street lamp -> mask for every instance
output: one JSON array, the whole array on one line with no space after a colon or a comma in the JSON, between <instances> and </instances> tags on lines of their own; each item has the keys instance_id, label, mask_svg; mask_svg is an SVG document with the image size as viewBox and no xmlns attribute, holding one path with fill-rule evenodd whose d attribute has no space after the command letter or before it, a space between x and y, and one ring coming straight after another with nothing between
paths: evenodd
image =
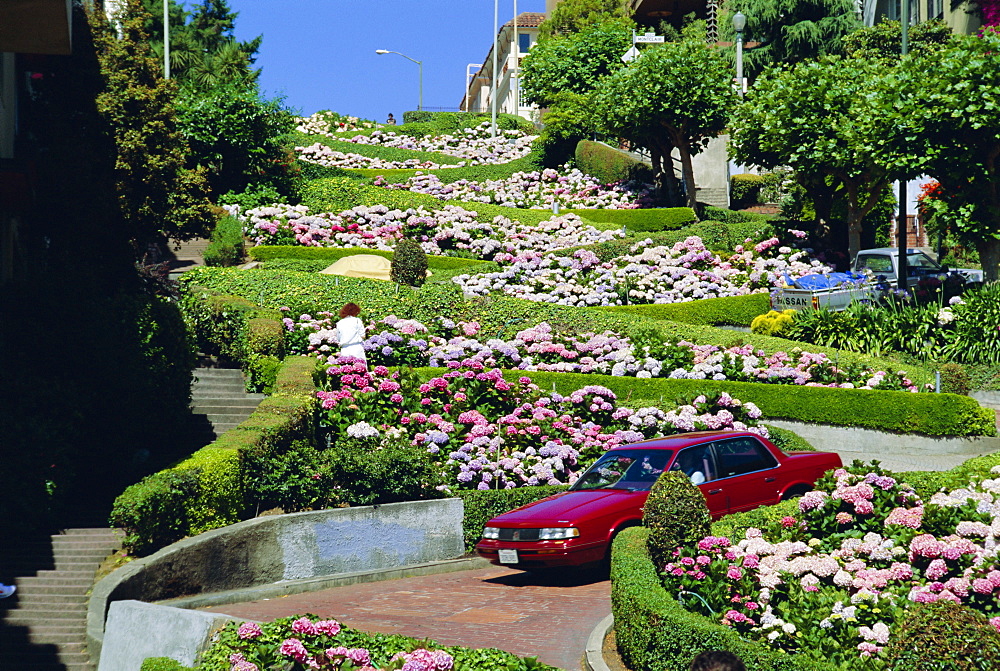
<instances>
[{"instance_id":1,"label":"street lamp","mask_svg":"<svg viewBox=\"0 0 1000 671\"><path fill-rule=\"evenodd\" d=\"M743 33L746 23L746 17L742 12L738 12L731 17L736 36L736 76L739 95L743 97Z\"/></svg>"},{"instance_id":2,"label":"street lamp","mask_svg":"<svg viewBox=\"0 0 1000 671\"><path fill-rule=\"evenodd\" d=\"M381 49L376 50L376 54L380 55L392 53L399 55L417 64L419 69L419 89L418 110L422 110L422 62L414 59L399 52Z\"/></svg>"}]
</instances>

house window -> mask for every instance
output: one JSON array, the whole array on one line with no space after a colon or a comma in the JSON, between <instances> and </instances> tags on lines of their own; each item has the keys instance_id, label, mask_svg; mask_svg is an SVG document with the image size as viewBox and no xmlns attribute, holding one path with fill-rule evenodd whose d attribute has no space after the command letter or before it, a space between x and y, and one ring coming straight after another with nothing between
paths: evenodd
<instances>
[{"instance_id":1,"label":"house window","mask_svg":"<svg viewBox=\"0 0 1000 671\"><path fill-rule=\"evenodd\" d=\"M944 17L943 8L943 0L927 0L927 14L926 19L941 19Z\"/></svg>"},{"instance_id":2,"label":"house window","mask_svg":"<svg viewBox=\"0 0 1000 671\"><path fill-rule=\"evenodd\" d=\"M531 35L526 33L518 33L518 48L521 53L524 53L530 50L531 44Z\"/></svg>"}]
</instances>

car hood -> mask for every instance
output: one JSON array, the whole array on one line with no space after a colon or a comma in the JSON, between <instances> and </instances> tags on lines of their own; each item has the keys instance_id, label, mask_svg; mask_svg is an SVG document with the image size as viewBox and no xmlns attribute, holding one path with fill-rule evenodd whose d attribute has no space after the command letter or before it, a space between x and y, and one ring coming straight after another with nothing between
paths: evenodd
<instances>
[{"instance_id":1,"label":"car hood","mask_svg":"<svg viewBox=\"0 0 1000 671\"><path fill-rule=\"evenodd\" d=\"M573 523L604 510L622 505L640 505L647 495L647 491L635 492L626 490L596 489L594 490L564 492L539 500L493 518L487 525L494 526L527 526L546 525L560 523Z\"/></svg>"}]
</instances>

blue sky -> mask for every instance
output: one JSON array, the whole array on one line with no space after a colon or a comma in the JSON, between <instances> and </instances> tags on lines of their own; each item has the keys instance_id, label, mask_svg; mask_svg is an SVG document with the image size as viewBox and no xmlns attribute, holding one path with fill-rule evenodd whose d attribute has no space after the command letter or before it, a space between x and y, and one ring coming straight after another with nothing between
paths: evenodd
<instances>
[{"instance_id":1,"label":"blue sky","mask_svg":"<svg viewBox=\"0 0 1000 671\"><path fill-rule=\"evenodd\" d=\"M463 80L468 63L481 63L492 45L494 3L487 0L252 0L228 0L232 10L240 13L236 21L236 37L242 41L263 34L263 41L256 65L262 68L261 85L268 96L285 95L287 105L306 115L325 109L383 122L390 111L400 120L404 111L417 108L419 93L419 69L416 64L396 54L376 55L376 49L395 50L423 63L423 103L425 108L447 107L457 109L463 95ZM545 0L518 0L517 12L544 12ZM513 0L499 0L499 25L513 17Z\"/></svg>"}]
</instances>

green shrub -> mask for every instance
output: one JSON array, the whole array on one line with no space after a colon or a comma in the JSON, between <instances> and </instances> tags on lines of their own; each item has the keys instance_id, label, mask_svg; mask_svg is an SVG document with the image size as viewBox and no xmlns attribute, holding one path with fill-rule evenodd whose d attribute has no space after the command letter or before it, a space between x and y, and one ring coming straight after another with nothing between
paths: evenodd
<instances>
[{"instance_id":1,"label":"green shrub","mask_svg":"<svg viewBox=\"0 0 1000 671\"><path fill-rule=\"evenodd\" d=\"M187 667L173 659L166 657L153 657L144 659L139 671L195 671L193 667Z\"/></svg>"},{"instance_id":2,"label":"green shrub","mask_svg":"<svg viewBox=\"0 0 1000 671\"><path fill-rule=\"evenodd\" d=\"M770 442L784 452L813 451L817 451L810 443L793 431L771 425L767 425Z\"/></svg>"},{"instance_id":3,"label":"green shrub","mask_svg":"<svg viewBox=\"0 0 1000 671\"><path fill-rule=\"evenodd\" d=\"M675 230L691 224L698 220L693 209L685 207L673 208L615 209L570 209L563 212L576 214L593 222L612 224L616 227L624 226L630 231L639 233Z\"/></svg>"},{"instance_id":4,"label":"green shrub","mask_svg":"<svg viewBox=\"0 0 1000 671\"><path fill-rule=\"evenodd\" d=\"M373 250L365 248L332 248L293 246L258 246L249 249L249 256L256 261L287 260L297 260L323 262L323 268L342 258L357 254L369 254L382 256L391 259L394 252L382 250ZM469 272L483 272L477 267L491 262L476 259L431 255L427 255L428 268L433 271L459 269Z\"/></svg>"},{"instance_id":5,"label":"green shrub","mask_svg":"<svg viewBox=\"0 0 1000 671\"><path fill-rule=\"evenodd\" d=\"M643 525L649 530L648 543L650 557L657 567L664 566L677 548L683 546L692 546L710 533L710 517L704 496L684 472L668 471L662 474L654 484L643 509Z\"/></svg>"},{"instance_id":6,"label":"green shrub","mask_svg":"<svg viewBox=\"0 0 1000 671\"><path fill-rule=\"evenodd\" d=\"M224 194L219 198L219 205L238 205L241 212L277 203L285 202L286 198L273 185L263 183L249 185L240 193L231 191Z\"/></svg>"},{"instance_id":7,"label":"green shrub","mask_svg":"<svg viewBox=\"0 0 1000 671\"><path fill-rule=\"evenodd\" d=\"M407 238L403 238L396 243L391 263L390 278L395 282L415 287L421 287L426 280L428 264L426 255L417 241Z\"/></svg>"},{"instance_id":8,"label":"green shrub","mask_svg":"<svg viewBox=\"0 0 1000 671\"><path fill-rule=\"evenodd\" d=\"M577 145L575 153L575 164L580 170L606 184L626 180L638 180L648 182L652 182L652 169L648 166L624 152L613 148L605 144L588 140L581 140Z\"/></svg>"},{"instance_id":9,"label":"green shrub","mask_svg":"<svg viewBox=\"0 0 1000 671\"><path fill-rule=\"evenodd\" d=\"M599 309L609 312L639 315L653 319L687 323L691 324L749 326L754 319L768 309L769 298L766 292L741 296L710 298L681 303L617 306L606 306Z\"/></svg>"},{"instance_id":10,"label":"green shrub","mask_svg":"<svg viewBox=\"0 0 1000 671\"><path fill-rule=\"evenodd\" d=\"M337 167L319 165L319 164L299 159L295 162L295 167L298 171L298 183L296 191L301 199L301 187L306 183L313 180L337 177L358 177L358 171L349 170Z\"/></svg>"},{"instance_id":11,"label":"green shrub","mask_svg":"<svg viewBox=\"0 0 1000 671\"><path fill-rule=\"evenodd\" d=\"M940 378L941 380L940 391L946 393L951 393L961 395L968 395L972 388L972 383L966 370L962 365L955 363L947 363L940 366Z\"/></svg>"},{"instance_id":12,"label":"green shrub","mask_svg":"<svg viewBox=\"0 0 1000 671\"><path fill-rule=\"evenodd\" d=\"M979 671L1000 669L1000 633L991 625L985 615L964 605L943 600L930 603L921 603L910 607L900 623L896 626L884 652L887 671L933 670L938 671Z\"/></svg>"},{"instance_id":13,"label":"green shrub","mask_svg":"<svg viewBox=\"0 0 1000 671\"><path fill-rule=\"evenodd\" d=\"M732 208L738 210L760 202L760 192L765 180L763 176L749 173L738 174L732 175L730 179L730 203Z\"/></svg>"},{"instance_id":14,"label":"green shrub","mask_svg":"<svg viewBox=\"0 0 1000 671\"><path fill-rule=\"evenodd\" d=\"M403 183L418 172L436 175L441 182L447 184L462 180L474 182L480 182L505 179L518 172L529 172L539 170L538 159L535 155L529 155L506 163L477 165L455 168L429 169L358 169L351 172L355 174L369 178L381 176L389 183Z\"/></svg>"},{"instance_id":15,"label":"green shrub","mask_svg":"<svg viewBox=\"0 0 1000 671\"><path fill-rule=\"evenodd\" d=\"M228 216L221 219L217 224L212 234L211 240L203 252L203 259L205 264L211 266L234 266L240 264L245 257L244 247L243 226L241 221L235 217Z\"/></svg>"},{"instance_id":16,"label":"green shrub","mask_svg":"<svg viewBox=\"0 0 1000 671\"><path fill-rule=\"evenodd\" d=\"M567 490L566 486L547 486L522 487L511 489L477 490L459 490L454 494L462 499L464 505L463 528L466 550L471 552L482 536L483 529L489 520L501 514L527 504Z\"/></svg>"},{"instance_id":17,"label":"green shrub","mask_svg":"<svg viewBox=\"0 0 1000 671\"><path fill-rule=\"evenodd\" d=\"M246 489L245 455L282 455L300 440L314 444L316 399L313 377L316 362L310 357L290 357L283 362L274 385L274 394L263 400L247 420L170 469L154 474L125 490L115 502L110 521L112 525L124 529L126 536L123 546L132 554L142 554L154 551L184 537L231 524L252 515L256 494Z\"/></svg>"},{"instance_id":18,"label":"green shrub","mask_svg":"<svg viewBox=\"0 0 1000 671\"><path fill-rule=\"evenodd\" d=\"M712 206L706 205L701 206L700 218L720 221L727 224L742 223L751 223L766 226L771 218L767 215L749 212L745 212Z\"/></svg>"},{"instance_id":19,"label":"green shrub","mask_svg":"<svg viewBox=\"0 0 1000 671\"><path fill-rule=\"evenodd\" d=\"M272 394L281 360L277 356L252 354L246 360L244 370L246 381L247 391L258 393Z\"/></svg>"},{"instance_id":20,"label":"green shrub","mask_svg":"<svg viewBox=\"0 0 1000 671\"><path fill-rule=\"evenodd\" d=\"M207 354L218 355L226 361L237 363L246 371L255 357L266 356L282 357L284 352L284 332L279 311L261 307L243 297L223 294L204 287L183 285L180 305L186 321L194 333L201 351ZM230 272L248 272L230 269Z\"/></svg>"},{"instance_id":21,"label":"green shrub","mask_svg":"<svg viewBox=\"0 0 1000 671\"><path fill-rule=\"evenodd\" d=\"M339 495L343 501L358 506L439 498L445 496L436 486L444 484L440 469L428 459L425 450L408 446L393 446L373 450L360 439L340 438L334 446L327 449L325 454L330 470L330 481L337 486Z\"/></svg>"},{"instance_id":22,"label":"green shrub","mask_svg":"<svg viewBox=\"0 0 1000 671\"><path fill-rule=\"evenodd\" d=\"M611 599L617 646L626 668L668 671L687 669L695 656L706 650L726 650L740 656L749 671L834 671L831 665L788 654L744 639L734 630L686 610L665 591L647 549L648 530L642 526L622 530L613 543L611 574Z\"/></svg>"},{"instance_id":23,"label":"green shrub","mask_svg":"<svg viewBox=\"0 0 1000 671\"><path fill-rule=\"evenodd\" d=\"M766 313L759 315L753 319L750 325L752 333L769 336L780 337L786 334L791 328L794 322L794 316L797 311L791 310L778 311L770 310Z\"/></svg>"}]
</instances>

